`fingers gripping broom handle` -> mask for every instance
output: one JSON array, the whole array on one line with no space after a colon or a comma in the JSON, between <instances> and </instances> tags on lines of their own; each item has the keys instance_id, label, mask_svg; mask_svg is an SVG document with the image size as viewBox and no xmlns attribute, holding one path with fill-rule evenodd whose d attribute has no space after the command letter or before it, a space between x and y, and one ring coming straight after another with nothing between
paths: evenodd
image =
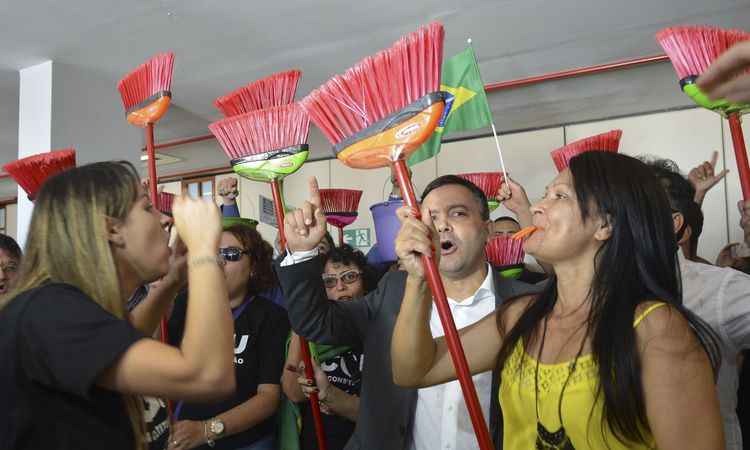
<instances>
[{"instance_id":1,"label":"fingers gripping broom handle","mask_svg":"<svg viewBox=\"0 0 750 450\"><path fill-rule=\"evenodd\" d=\"M275 179L271 181L271 186L278 229L281 251L286 250L286 241L284 227L284 206L279 181ZM312 412L317 440L319 450L326 450L325 439L319 401L317 393L311 393L309 400ZM299 336L300 346L302 357L305 367L305 375L307 379L315 380L314 372L310 350L307 341L301 336Z\"/></svg>"},{"instance_id":2,"label":"fingers gripping broom handle","mask_svg":"<svg viewBox=\"0 0 750 450\"><path fill-rule=\"evenodd\" d=\"M748 161L747 152L742 128L740 115L737 113L731 113L728 117L735 155L744 201L750 200L750 168Z\"/></svg>"},{"instance_id":3,"label":"fingers gripping broom handle","mask_svg":"<svg viewBox=\"0 0 750 450\"><path fill-rule=\"evenodd\" d=\"M428 283L433 295L434 299L445 334L448 347L466 403L477 439L481 450L490 450L494 448L491 441L467 362L453 318L451 314L446 295L435 261L432 257L422 256L422 261ZM407 205L415 210L419 214L418 206L409 175L406 163L402 158L394 162L394 168L401 192Z\"/></svg>"}]
</instances>

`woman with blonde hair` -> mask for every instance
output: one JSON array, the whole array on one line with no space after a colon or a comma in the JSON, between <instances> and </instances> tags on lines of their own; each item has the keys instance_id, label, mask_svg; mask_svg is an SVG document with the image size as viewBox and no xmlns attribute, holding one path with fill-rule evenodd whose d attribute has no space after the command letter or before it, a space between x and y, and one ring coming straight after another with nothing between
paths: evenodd
<instances>
[{"instance_id":1,"label":"woman with blonde hair","mask_svg":"<svg viewBox=\"0 0 750 450\"><path fill-rule=\"evenodd\" d=\"M176 198L173 208L175 226L188 251L189 304L185 335L178 349L146 337L152 335L157 319L146 314L131 320L124 304L137 287L160 278L169 268L168 236L131 163L106 161L75 168L48 179L36 198L24 260L14 290L0 302L0 350L4 360L0 368L0 398L4 398L0 422L0 441L5 449L144 449L142 404L136 396L143 395L174 399L211 400L233 393L235 384L232 362L232 328L225 284L217 255L221 231L218 208L208 202L186 198Z\"/></svg>"}]
</instances>

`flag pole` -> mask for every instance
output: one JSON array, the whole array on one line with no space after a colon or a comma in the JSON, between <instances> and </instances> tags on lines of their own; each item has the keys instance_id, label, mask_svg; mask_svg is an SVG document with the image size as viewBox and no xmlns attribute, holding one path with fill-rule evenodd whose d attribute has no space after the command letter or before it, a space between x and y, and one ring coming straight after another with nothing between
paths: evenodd
<instances>
[{"instance_id":1,"label":"flag pole","mask_svg":"<svg viewBox=\"0 0 750 450\"><path fill-rule=\"evenodd\" d=\"M498 136L494 122L494 118L490 109L490 122L496 146L500 161L501 167L503 174L503 180L508 180L507 171L504 162L502 151L500 145ZM467 41L468 45L472 48L472 56L474 60L477 67L477 71L482 82L482 86L484 86L484 82L483 82L477 59L476 52L472 44L472 39L468 37Z\"/></svg>"}]
</instances>

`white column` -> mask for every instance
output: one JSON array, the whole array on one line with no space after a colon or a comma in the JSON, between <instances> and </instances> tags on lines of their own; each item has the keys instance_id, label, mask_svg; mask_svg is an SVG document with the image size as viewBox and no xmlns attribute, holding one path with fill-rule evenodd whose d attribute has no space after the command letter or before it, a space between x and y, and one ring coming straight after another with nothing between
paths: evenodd
<instances>
[{"instance_id":1,"label":"white column","mask_svg":"<svg viewBox=\"0 0 750 450\"><path fill-rule=\"evenodd\" d=\"M18 159L35 154L43 153L51 151L52 87L52 60L20 70L19 107ZM33 203L29 201L25 192L19 186L18 191L17 220L17 240L20 246L24 248L27 236L28 227L33 209Z\"/></svg>"}]
</instances>

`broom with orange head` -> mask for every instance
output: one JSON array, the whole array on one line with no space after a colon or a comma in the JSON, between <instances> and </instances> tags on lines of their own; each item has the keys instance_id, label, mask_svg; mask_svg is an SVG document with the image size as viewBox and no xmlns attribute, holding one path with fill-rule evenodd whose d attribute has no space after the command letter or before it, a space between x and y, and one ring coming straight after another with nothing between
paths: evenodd
<instances>
[{"instance_id":1,"label":"broom with orange head","mask_svg":"<svg viewBox=\"0 0 750 450\"><path fill-rule=\"evenodd\" d=\"M156 122L161 119L168 109L171 101L171 85L174 62L174 53L163 53L155 56L124 77L117 85L127 116L128 122L136 126L145 128L148 163L148 172L150 184L150 195L152 204L157 205L157 182L153 127ZM163 323L162 332L167 331Z\"/></svg>"},{"instance_id":2,"label":"broom with orange head","mask_svg":"<svg viewBox=\"0 0 750 450\"><path fill-rule=\"evenodd\" d=\"M308 150L307 141L309 129L309 117L297 102L285 105L256 110L226 118L209 125L209 129L217 139L231 161L232 168L237 174L249 180L270 183L273 197L277 225L282 249L286 249L286 239L284 229L284 204L280 186L281 179L297 171L307 158ZM322 418L317 394L310 395L310 401L319 449L326 450ZM300 335L300 346L307 379L314 379L312 359L308 343Z\"/></svg>"},{"instance_id":3,"label":"broom with orange head","mask_svg":"<svg viewBox=\"0 0 750 450\"><path fill-rule=\"evenodd\" d=\"M344 244L343 228L355 221L358 216L358 207L363 191L350 189L320 189L321 208L325 215L328 223L339 229L339 246Z\"/></svg>"},{"instance_id":4,"label":"broom with orange head","mask_svg":"<svg viewBox=\"0 0 750 450\"><path fill-rule=\"evenodd\" d=\"M44 182L50 177L65 170L72 168L76 166L76 155L74 149L68 148L34 155L14 161L3 166L3 168L27 194L30 200L33 201Z\"/></svg>"},{"instance_id":5,"label":"broom with orange head","mask_svg":"<svg viewBox=\"0 0 750 450\"><path fill-rule=\"evenodd\" d=\"M718 113L728 119L744 201L750 200L750 169L741 122L741 115L750 111L750 103L733 103L724 99L712 100L702 92L695 82L700 75L722 54L737 43L750 40L750 33L739 30L732 30L701 26L682 26L663 29L655 37L669 57L680 79L681 89L698 105Z\"/></svg>"},{"instance_id":6,"label":"broom with orange head","mask_svg":"<svg viewBox=\"0 0 750 450\"><path fill-rule=\"evenodd\" d=\"M415 210L419 209L405 161L433 132L445 110L446 93L439 91L444 33L441 23L433 23L402 38L391 47L363 60L342 75L337 75L303 99L302 104L309 114L311 119L322 131L333 145L334 155L351 168L368 169L392 166L406 204ZM481 449L488 450L493 448L464 353L449 306L437 265L432 255L422 255L427 281L433 294L448 346Z\"/></svg>"}]
</instances>

